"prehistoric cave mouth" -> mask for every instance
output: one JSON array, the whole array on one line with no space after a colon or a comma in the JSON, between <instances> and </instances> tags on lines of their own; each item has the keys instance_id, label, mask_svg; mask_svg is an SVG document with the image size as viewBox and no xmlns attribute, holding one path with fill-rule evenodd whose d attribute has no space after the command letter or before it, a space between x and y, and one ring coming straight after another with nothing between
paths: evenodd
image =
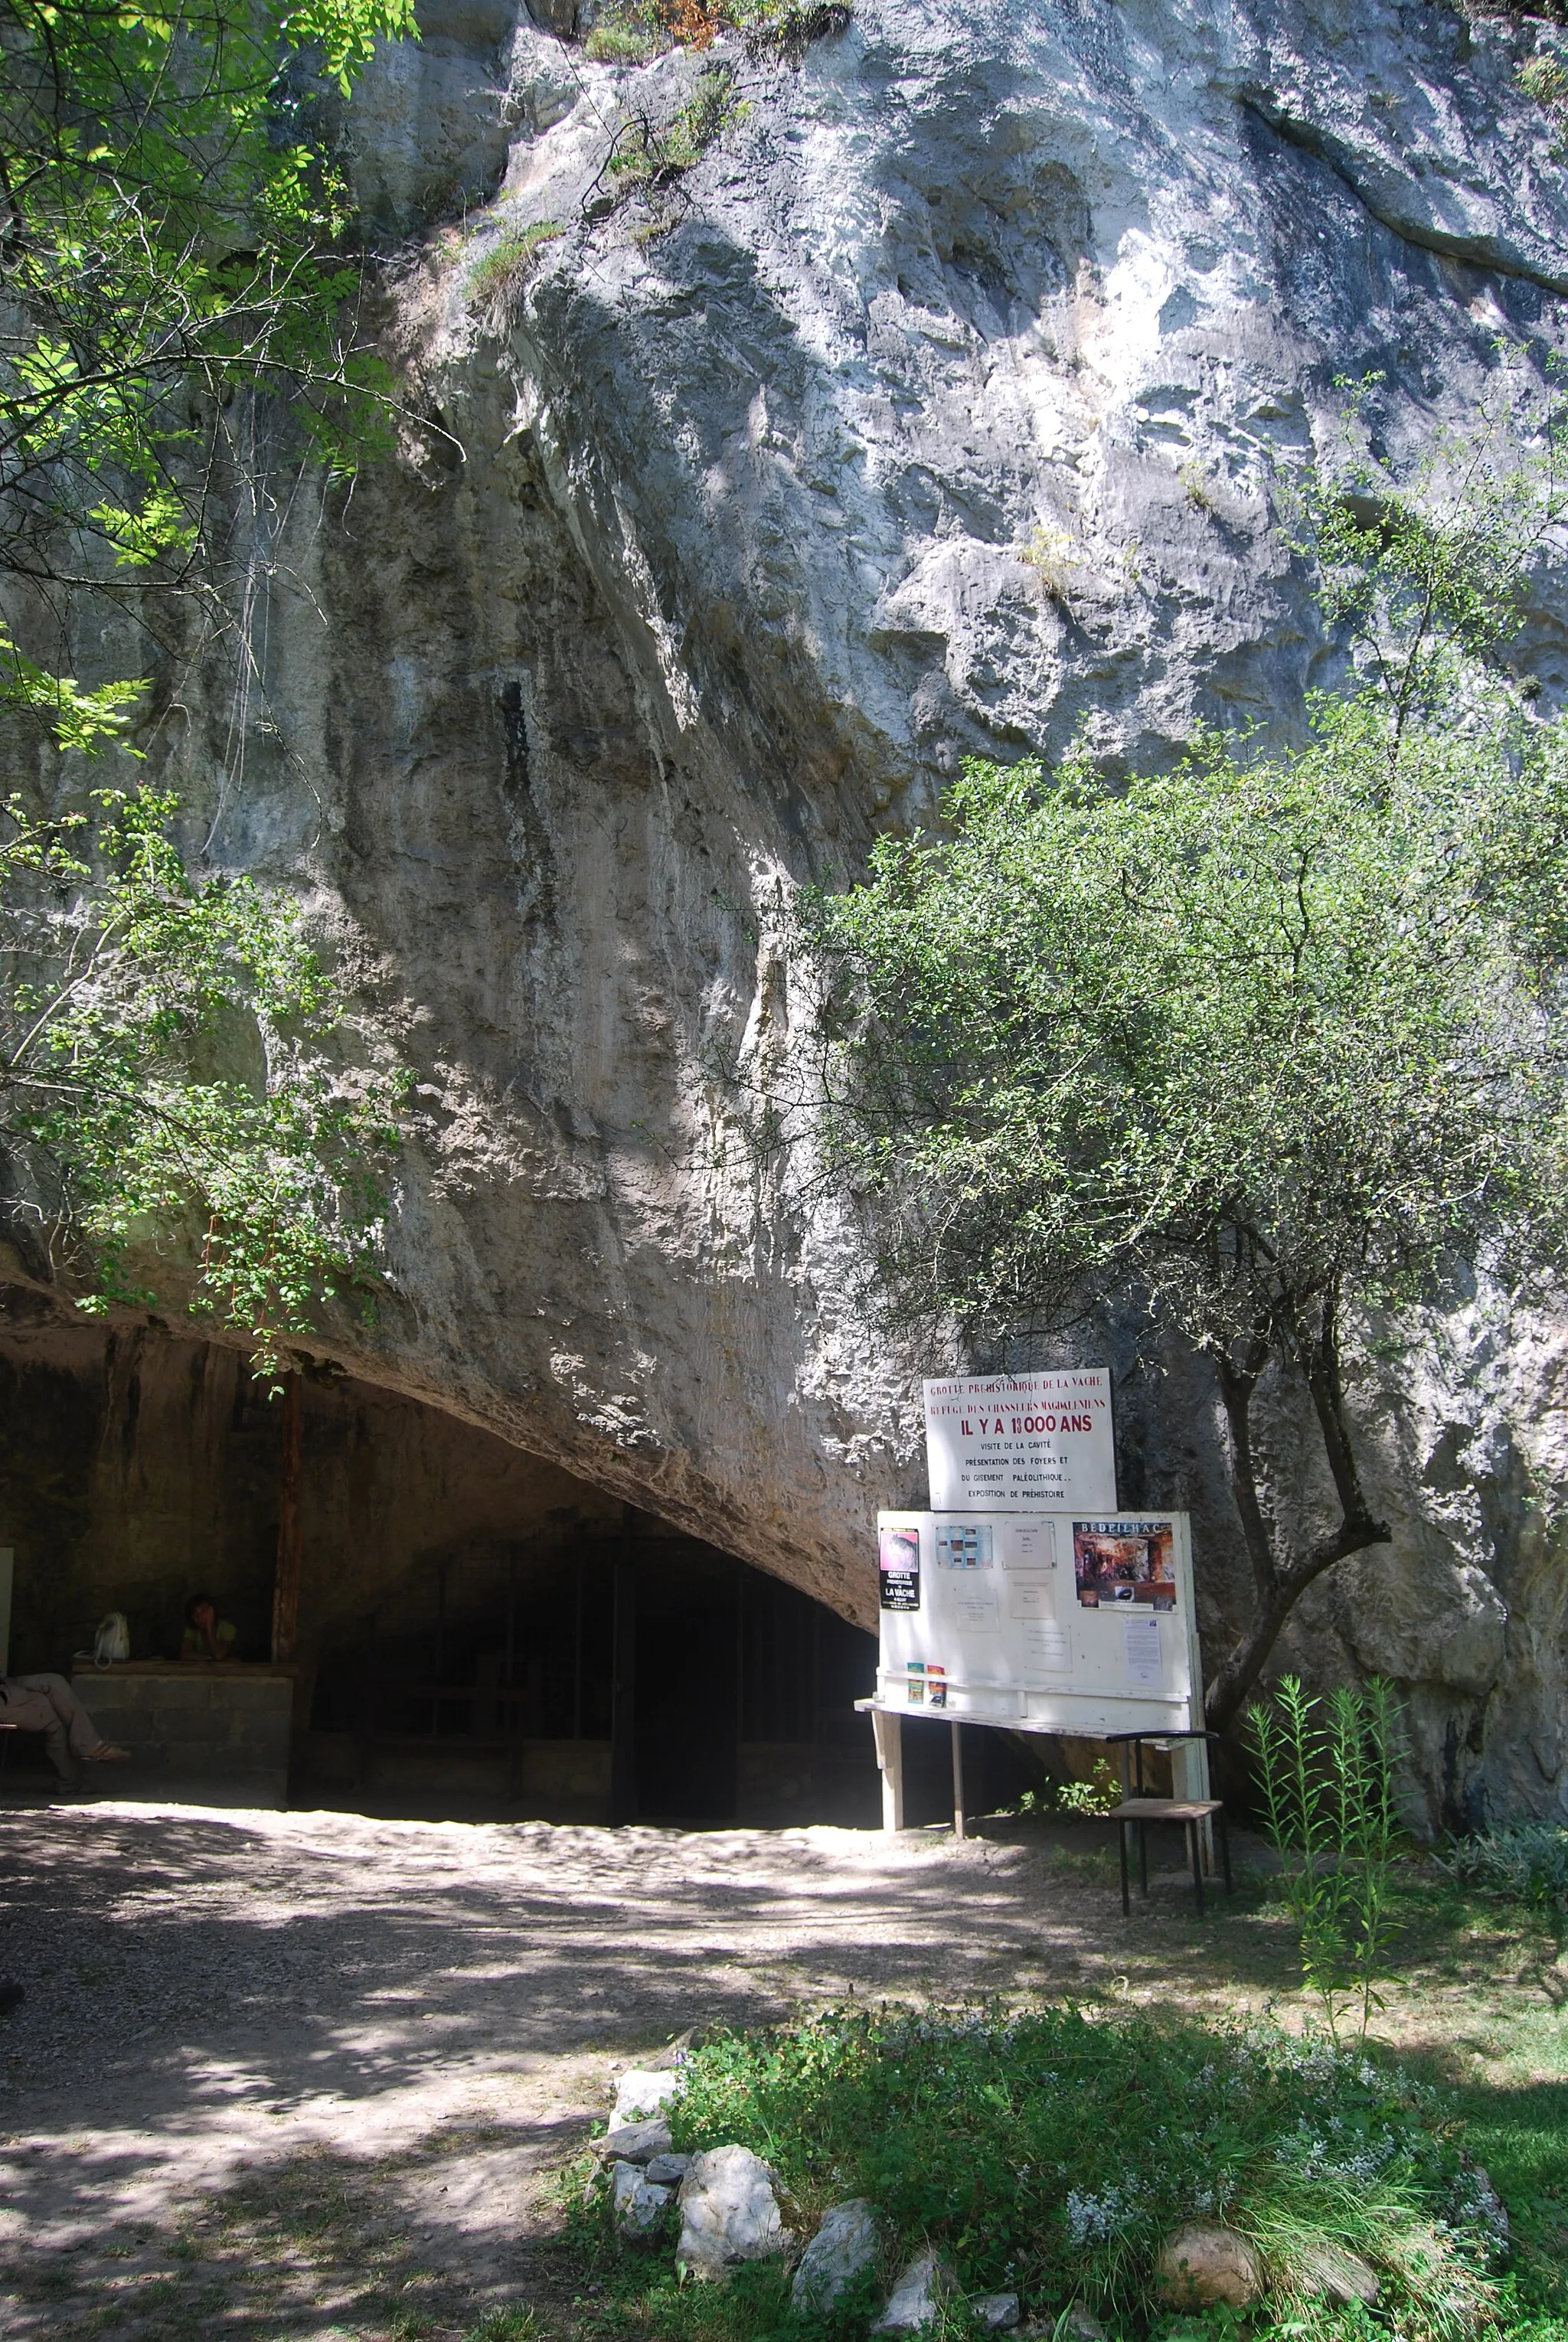
<instances>
[{"instance_id":1,"label":"prehistoric cave mouth","mask_svg":"<svg viewBox=\"0 0 1568 2342\"><path fill-rule=\"evenodd\" d=\"M877 1825L881 1800L868 1719L854 1707L874 1686L876 1640L794 1587L434 1406L345 1376L301 1382L299 1626L293 1666L271 1663L286 1411L233 1349L163 1332L46 1324L0 1332L0 1544L14 1555L6 1672L74 1674L98 1728L133 1751L112 1792L211 1804L329 1807L389 1817L718 1826ZM948 1810L948 1729L936 1723L909 1733L907 1810L914 1824ZM1034 1776L998 1734L970 1734L973 1789L994 1802ZM45 1795L51 1779L41 1741L0 1734L0 1798ZM233 1659L217 1666L183 1656L188 1603L205 1594L235 1633ZM114 1611L126 1620L130 1661L94 1666L95 1632Z\"/></svg>"}]
</instances>

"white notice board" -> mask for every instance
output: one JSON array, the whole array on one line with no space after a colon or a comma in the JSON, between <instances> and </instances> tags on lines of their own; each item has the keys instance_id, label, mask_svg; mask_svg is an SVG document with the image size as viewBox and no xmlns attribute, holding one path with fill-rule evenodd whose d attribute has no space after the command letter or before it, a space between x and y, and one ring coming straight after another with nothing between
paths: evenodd
<instances>
[{"instance_id":1,"label":"white notice board","mask_svg":"<svg viewBox=\"0 0 1568 2342\"><path fill-rule=\"evenodd\" d=\"M1114 1513L1116 1499L1110 1376L1106 1368L1074 1368L1016 1376L954 1376L924 1382L930 1503L934 1510L1078 1507L1103 1514Z\"/></svg>"},{"instance_id":2,"label":"white notice board","mask_svg":"<svg viewBox=\"0 0 1568 2342\"><path fill-rule=\"evenodd\" d=\"M1075 1508L1026 1513L965 1511L878 1514L881 1656L875 1706L889 1713L937 1715L1019 1729L1099 1736L1110 1732L1199 1729L1204 1722L1193 1603L1189 1516L1182 1513L1122 1513Z\"/></svg>"}]
</instances>

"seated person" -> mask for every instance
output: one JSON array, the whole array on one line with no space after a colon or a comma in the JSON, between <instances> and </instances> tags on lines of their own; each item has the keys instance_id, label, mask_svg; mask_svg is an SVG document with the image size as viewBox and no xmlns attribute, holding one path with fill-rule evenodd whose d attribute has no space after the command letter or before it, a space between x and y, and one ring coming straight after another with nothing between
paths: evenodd
<instances>
[{"instance_id":1,"label":"seated person","mask_svg":"<svg viewBox=\"0 0 1568 2342\"><path fill-rule=\"evenodd\" d=\"M233 1623L220 1619L215 1604L209 1596L203 1594L193 1596L185 1606L186 1626L180 1650L181 1659L222 1661L233 1658L238 1636Z\"/></svg>"},{"instance_id":2,"label":"seated person","mask_svg":"<svg viewBox=\"0 0 1568 2342\"><path fill-rule=\"evenodd\" d=\"M0 1677L0 1722L22 1730L43 1732L47 1754L57 1773L68 1783L75 1778L75 1759L93 1763L126 1761L130 1752L104 1740L67 1680L56 1673Z\"/></svg>"}]
</instances>

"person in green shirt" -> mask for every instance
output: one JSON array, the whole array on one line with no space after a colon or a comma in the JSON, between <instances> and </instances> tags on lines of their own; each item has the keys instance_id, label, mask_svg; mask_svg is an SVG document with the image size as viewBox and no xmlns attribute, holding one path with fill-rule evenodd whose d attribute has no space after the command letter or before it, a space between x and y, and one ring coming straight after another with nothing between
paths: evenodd
<instances>
[{"instance_id":1,"label":"person in green shirt","mask_svg":"<svg viewBox=\"0 0 1568 2342\"><path fill-rule=\"evenodd\" d=\"M216 1606L210 1596L204 1594L192 1596L185 1608L186 1626L180 1651L181 1659L223 1661L234 1657L237 1636L235 1625L219 1617Z\"/></svg>"}]
</instances>

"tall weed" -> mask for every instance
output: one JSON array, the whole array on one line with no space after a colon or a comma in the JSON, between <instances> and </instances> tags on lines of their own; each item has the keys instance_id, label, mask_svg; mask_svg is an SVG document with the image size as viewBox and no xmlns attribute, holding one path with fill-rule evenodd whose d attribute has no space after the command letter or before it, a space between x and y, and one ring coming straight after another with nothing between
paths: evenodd
<instances>
[{"instance_id":1,"label":"tall weed","mask_svg":"<svg viewBox=\"0 0 1568 2342\"><path fill-rule=\"evenodd\" d=\"M1397 1828L1391 1777L1401 1738L1400 1708L1391 1686L1380 1679L1335 1688L1325 1699L1307 1696L1299 1677L1283 1676L1272 1705L1253 1704L1247 1712L1247 1733L1257 1761L1268 1837L1281 1856L1283 1895L1299 1931L1303 1975L1309 1989L1319 1995L1332 2039L1353 2012L1363 2043L1373 2008L1382 2005L1373 1988L1383 1959L1390 1867Z\"/></svg>"}]
</instances>

